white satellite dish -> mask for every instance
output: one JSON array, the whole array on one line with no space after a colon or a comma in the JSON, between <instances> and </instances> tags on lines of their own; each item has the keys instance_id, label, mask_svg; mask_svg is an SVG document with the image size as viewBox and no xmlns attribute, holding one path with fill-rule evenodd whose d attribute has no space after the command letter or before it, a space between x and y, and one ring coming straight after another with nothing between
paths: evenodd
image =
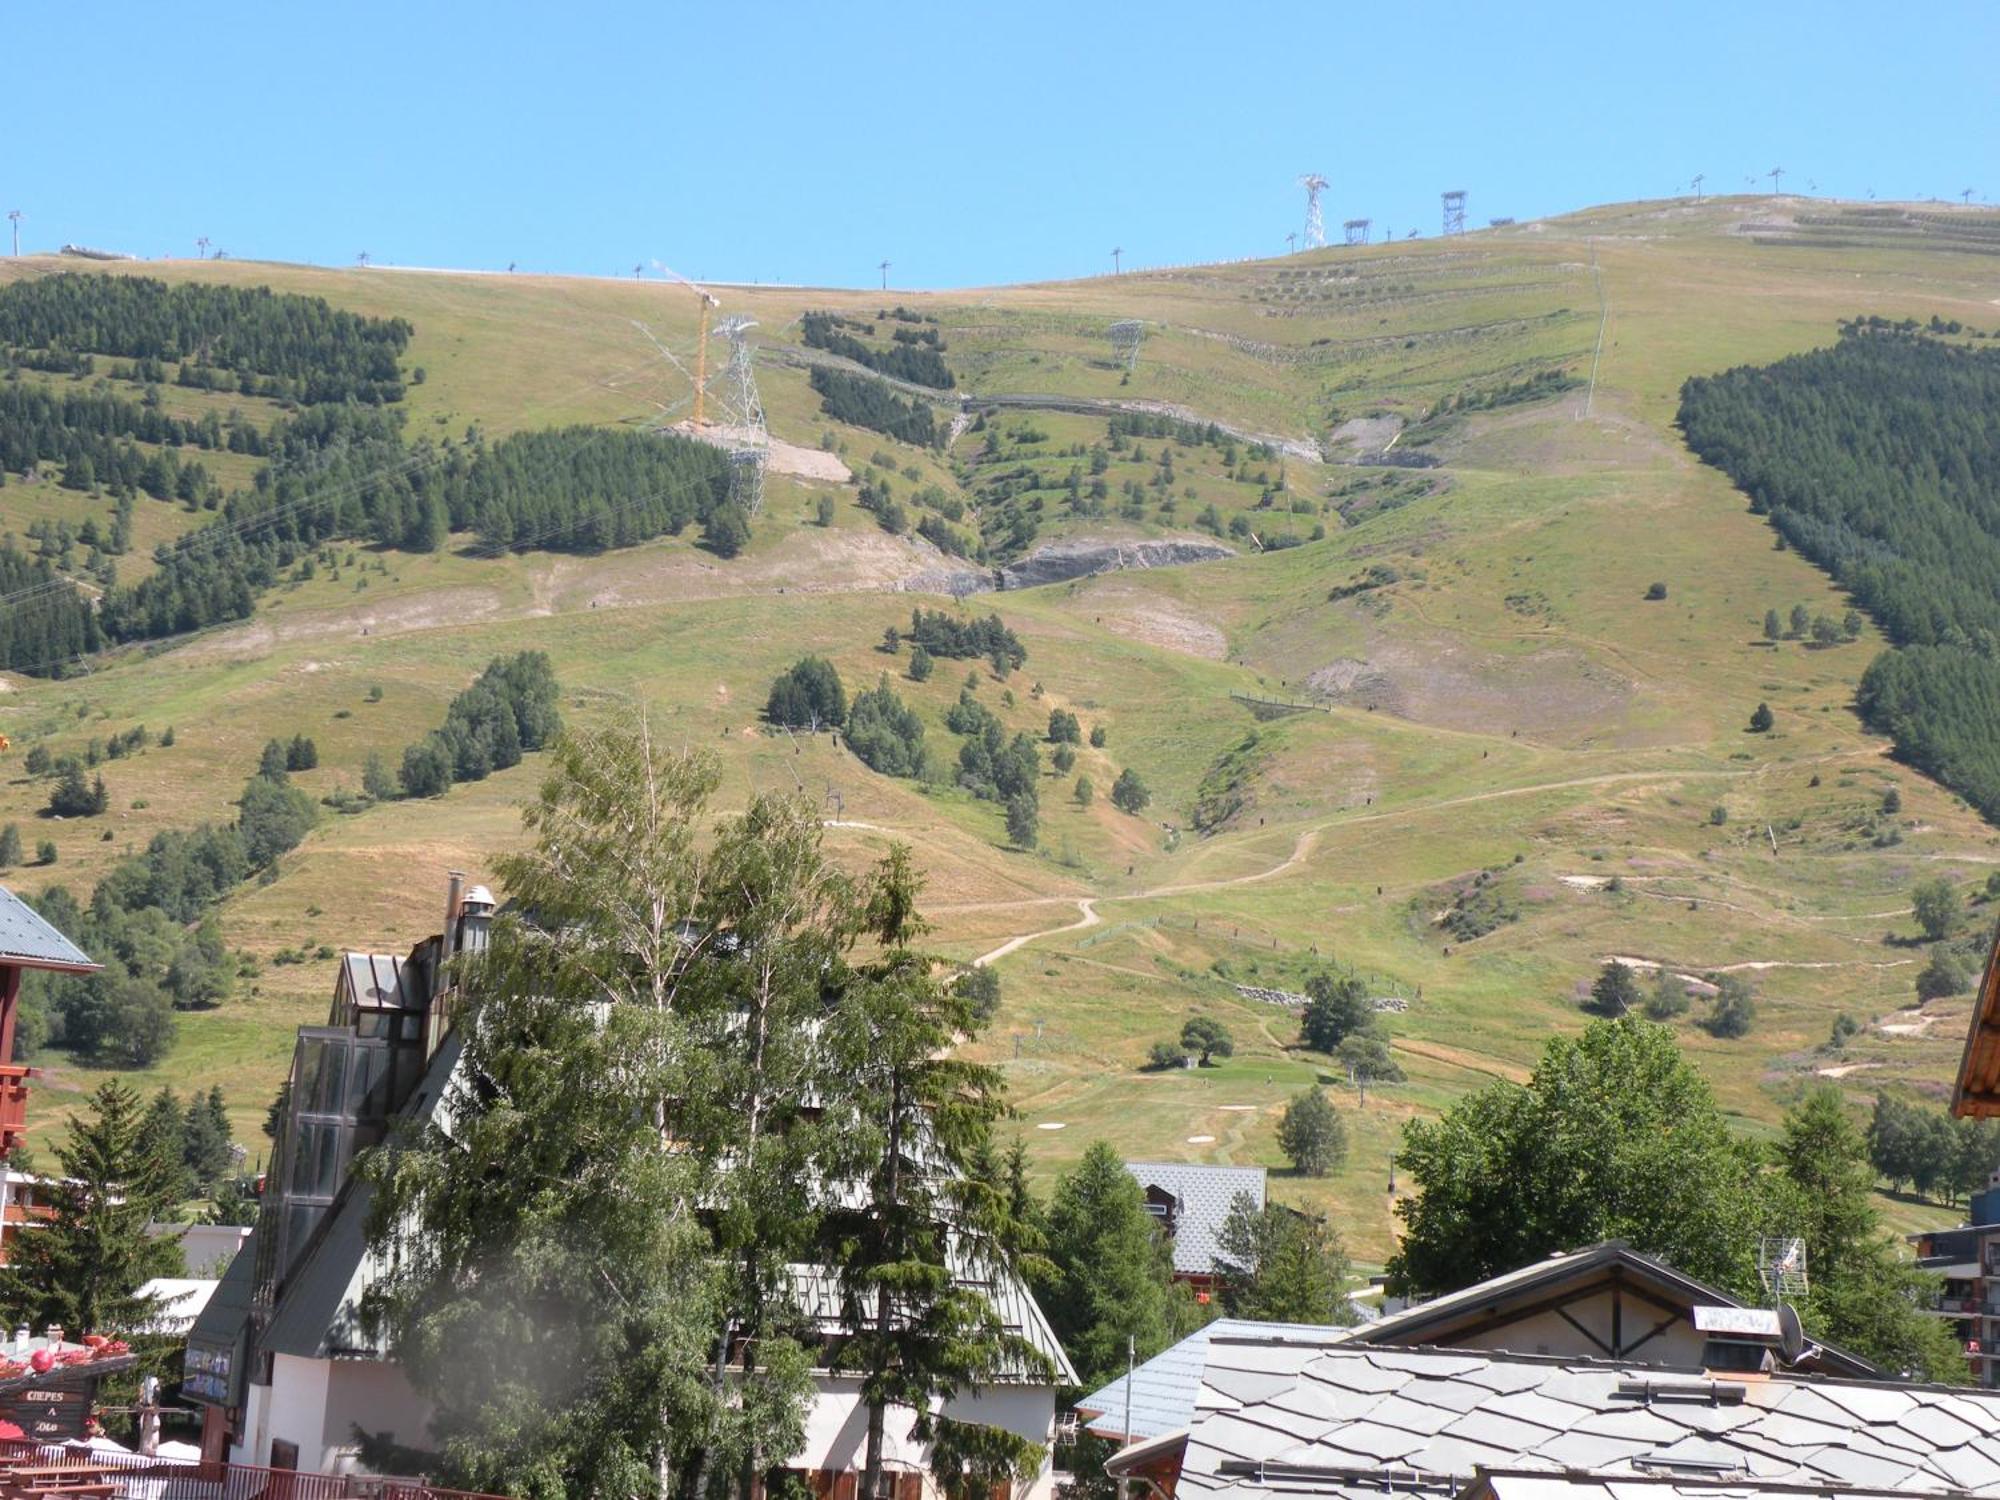
<instances>
[{"instance_id":1,"label":"white satellite dish","mask_svg":"<svg viewBox=\"0 0 2000 1500\"><path fill-rule=\"evenodd\" d=\"M1780 1303L1776 1309L1779 1326L1779 1348L1786 1365L1795 1364L1804 1354L1806 1347L1806 1337L1800 1317L1795 1308L1789 1303Z\"/></svg>"}]
</instances>

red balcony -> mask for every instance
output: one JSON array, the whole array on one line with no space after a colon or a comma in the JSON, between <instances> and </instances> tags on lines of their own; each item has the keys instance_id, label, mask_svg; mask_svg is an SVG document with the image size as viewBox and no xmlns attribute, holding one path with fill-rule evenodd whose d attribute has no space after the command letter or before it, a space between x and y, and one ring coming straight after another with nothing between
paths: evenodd
<instances>
[{"instance_id":1,"label":"red balcony","mask_svg":"<svg viewBox=\"0 0 2000 1500\"><path fill-rule=\"evenodd\" d=\"M108 1492L111 1497L151 1500L500 1500L495 1497L431 1486L421 1480L315 1474L224 1463L173 1463L130 1454L47 1447L25 1442L0 1440L0 1497L22 1493L7 1471L20 1466L53 1467L75 1472L74 1482L58 1475L56 1484L38 1478L37 1493L58 1493L83 1486L92 1495Z\"/></svg>"}]
</instances>

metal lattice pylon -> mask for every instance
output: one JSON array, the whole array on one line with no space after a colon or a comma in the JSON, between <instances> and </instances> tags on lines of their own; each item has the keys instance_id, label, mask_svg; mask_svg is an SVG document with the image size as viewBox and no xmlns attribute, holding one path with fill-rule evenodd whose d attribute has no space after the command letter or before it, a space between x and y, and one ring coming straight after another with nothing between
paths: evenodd
<instances>
[{"instance_id":1,"label":"metal lattice pylon","mask_svg":"<svg viewBox=\"0 0 2000 1500\"><path fill-rule=\"evenodd\" d=\"M1329 184L1328 179L1317 173L1307 173L1296 179L1307 191L1307 208L1305 222L1305 241L1308 249L1324 247L1326 242L1323 214L1320 201L1320 194Z\"/></svg>"},{"instance_id":2,"label":"metal lattice pylon","mask_svg":"<svg viewBox=\"0 0 2000 1500\"><path fill-rule=\"evenodd\" d=\"M1805 1297L1809 1289L1806 1244L1802 1237L1766 1235L1759 1239L1757 1254L1758 1271L1766 1294L1772 1302L1797 1302Z\"/></svg>"},{"instance_id":3,"label":"metal lattice pylon","mask_svg":"<svg viewBox=\"0 0 2000 1500\"><path fill-rule=\"evenodd\" d=\"M761 510L770 438L753 370L753 355L746 332L757 324L755 319L739 314L724 319L717 330L728 340L731 351L718 394L723 427L727 430L731 480L731 495L748 517L755 518Z\"/></svg>"},{"instance_id":4,"label":"metal lattice pylon","mask_svg":"<svg viewBox=\"0 0 2000 1500\"><path fill-rule=\"evenodd\" d=\"M1143 322L1136 320L1123 320L1110 324L1108 333L1114 356L1129 371L1135 367L1137 358L1144 334Z\"/></svg>"}]
</instances>

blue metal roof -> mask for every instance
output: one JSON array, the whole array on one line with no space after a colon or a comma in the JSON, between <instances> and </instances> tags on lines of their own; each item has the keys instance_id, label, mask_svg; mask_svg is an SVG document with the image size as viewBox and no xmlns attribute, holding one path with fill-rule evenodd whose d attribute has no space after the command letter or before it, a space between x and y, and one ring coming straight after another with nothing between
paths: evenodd
<instances>
[{"instance_id":1,"label":"blue metal roof","mask_svg":"<svg viewBox=\"0 0 2000 1500\"><path fill-rule=\"evenodd\" d=\"M1191 1421L1211 1337L1218 1335L1282 1337L1289 1333L1324 1339L1333 1331L1324 1326L1262 1323L1224 1318L1212 1322L1136 1367L1131 1378L1130 1431L1126 1431L1126 1377L1121 1376L1077 1403L1077 1411L1093 1418L1087 1428L1096 1435L1121 1438L1128 1443L1153 1438L1187 1427Z\"/></svg>"},{"instance_id":2,"label":"blue metal roof","mask_svg":"<svg viewBox=\"0 0 2000 1500\"><path fill-rule=\"evenodd\" d=\"M11 963L21 966L71 972L89 972L101 967L18 896L0 886L0 964Z\"/></svg>"}]
</instances>

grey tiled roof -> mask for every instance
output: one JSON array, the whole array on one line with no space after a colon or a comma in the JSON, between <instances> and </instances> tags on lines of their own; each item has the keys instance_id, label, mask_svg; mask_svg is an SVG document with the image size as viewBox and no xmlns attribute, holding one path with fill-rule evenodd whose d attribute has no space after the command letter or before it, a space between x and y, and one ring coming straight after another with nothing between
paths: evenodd
<instances>
[{"instance_id":1,"label":"grey tiled roof","mask_svg":"<svg viewBox=\"0 0 2000 1500\"><path fill-rule=\"evenodd\" d=\"M1077 1385L1079 1378L1030 1290L1018 1275L1008 1269L997 1276L981 1275L960 1263L953 1267L958 1286L978 1289L986 1294L1006 1331L1021 1338L1048 1360L1055 1372L1052 1381L1018 1366L997 1377L998 1383L1057 1384ZM837 1276L825 1266L796 1263L790 1267L793 1288L805 1317L824 1335L835 1336L850 1330L841 1313L841 1297Z\"/></svg>"},{"instance_id":2,"label":"grey tiled roof","mask_svg":"<svg viewBox=\"0 0 2000 1500\"><path fill-rule=\"evenodd\" d=\"M1804 1500L1893 1500L1899 1492L1846 1486L1831 1489L1750 1482L1738 1479L1716 1480L1613 1477L1584 1474L1512 1473L1489 1473L1473 1489L1459 1491L1462 1500L1745 1500L1786 1497Z\"/></svg>"},{"instance_id":3,"label":"grey tiled roof","mask_svg":"<svg viewBox=\"0 0 2000 1500\"><path fill-rule=\"evenodd\" d=\"M1181 1472L1179 1495L1272 1488L1337 1498L1381 1493L1385 1469L1463 1485L1480 1469L1585 1471L1597 1477L1734 1480L1919 1494L2000 1495L2000 1392L1789 1377L1735 1381L1609 1362L1530 1358L1476 1351L1386 1349L1340 1344L1331 1330L1268 1336L1218 1332L1211 1336Z\"/></svg>"},{"instance_id":4,"label":"grey tiled roof","mask_svg":"<svg viewBox=\"0 0 2000 1500\"><path fill-rule=\"evenodd\" d=\"M12 892L0 886L0 962L10 961L26 966L71 971L93 970L100 967L71 941Z\"/></svg>"},{"instance_id":5,"label":"grey tiled roof","mask_svg":"<svg viewBox=\"0 0 2000 1500\"><path fill-rule=\"evenodd\" d=\"M1206 1275L1213 1271L1219 1232L1237 1196L1246 1192L1260 1209L1266 1202L1266 1168L1258 1167L1211 1166L1185 1163L1127 1162L1127 1170L1144 1186L1158 1186L1180 1201L1172 1249L1173 1269L1179 1274Z\"/></svg>"},{"instance_id":6,"label":"grey tiled roof","mask_svg":"<svg viewBox=\"0 0 2000 1500\"><path fill-rule=\"evenodd\" d=\"M1304 1325L1262 1324L1224 1318L1209 1324L1136 1367L1132 1373L1131 1431L1126 1433L1125 1376L1121 1376L1077 1403L1077 1411L1093 1418L1087 1425L1093 1433L1136 1441L1156 1437L1189 1425L1207 1354L1209 1338L1217 1333L1295 1333L1324 1336L1326 1328Z\"/></svg>"}]
</instances>

